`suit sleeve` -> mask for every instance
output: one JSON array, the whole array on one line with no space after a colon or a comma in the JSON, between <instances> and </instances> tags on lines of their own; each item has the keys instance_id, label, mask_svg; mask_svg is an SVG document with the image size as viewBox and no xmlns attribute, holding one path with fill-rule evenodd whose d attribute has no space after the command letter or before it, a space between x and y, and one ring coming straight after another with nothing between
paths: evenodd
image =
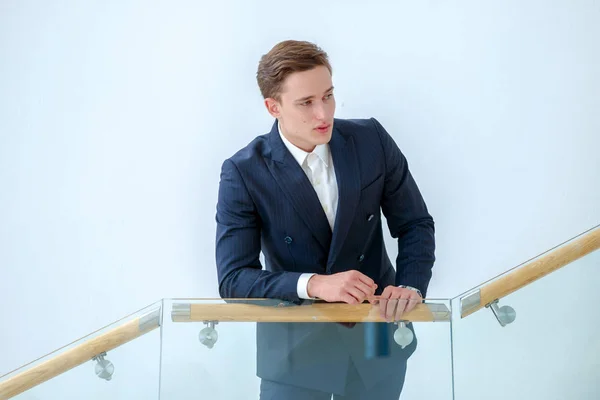
<instances>
[{"instance_id":1,"label":"suit sleeve","mask_svg":"<svg viewBox=\"0 0 600 400\"><path fill-rule=\"evenodd\" d=\"M261 222L254 203L239 171L233 161L227 160L223 163L220 180L216 218L217 225L216 234L216 262L220 296L224 298L273 298L295 302L300 302L297 291L297 283L301 274L294 272L272 272L263 270L259 258L261 247Z\"/></svg>"},{"instance_id":2,"label":"suit sleeve","mask_svg":"<svg viewBox=\"0 0 600 400\"><path fill-rule=\"evenodd\" d=\"M382 199L382 209L387 221L391 236L398 240L398 255L396 261L396 285L405 285L419 289L425 298L432 274L432 270L435 259L434 221L428 210L416 183L409 170L407 160L391 137L377 120L372 119L379 135L384 153L385 167L384 189Z\"/></svg>"}]
</instances>

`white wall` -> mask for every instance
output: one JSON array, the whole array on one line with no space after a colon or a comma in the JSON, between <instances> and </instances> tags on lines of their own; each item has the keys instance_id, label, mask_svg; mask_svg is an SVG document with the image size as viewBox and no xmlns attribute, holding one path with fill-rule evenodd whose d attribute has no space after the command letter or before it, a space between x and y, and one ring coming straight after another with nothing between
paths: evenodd
<instances>
[{"instance_id":1,"label":"white wall","mask_svg":"<svg viewBox=\"0 0 600 400\"><path fill-rule=\"evenodd\" d=\"M600 115L599 3L594 1L414 2L316 1L269 3L253 1L188 2L136 2L132 1L56 2L10 0L0 3L0 294L4 303L0 334L0 374L163 297L211 297L217 295L214 259L214 214L221 161L271 126L254 79L258 58L279 40L294 38L315 41L328 51L333 62L339 117L377 117L392 134L405 153L437 224L438 259L429 292L432 297L451 297L600 222Z\"/></svg>"}]
</instances>

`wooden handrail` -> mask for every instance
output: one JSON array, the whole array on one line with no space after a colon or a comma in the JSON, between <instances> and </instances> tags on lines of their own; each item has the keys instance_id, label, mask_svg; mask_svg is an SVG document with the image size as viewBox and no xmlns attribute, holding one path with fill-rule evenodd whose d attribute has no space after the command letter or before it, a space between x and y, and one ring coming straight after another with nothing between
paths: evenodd
<instances>
[{"instance_id":1,"label":"wooden handrail","mask_svg":"<svg viewBox=\"0 0 600 400\"><path fill-rule=\"evenodd\" d=\"M287 306L282 303L272 305L264 304L259 301L252 301L252 305L242 301L232 299L220 304L192 303L181 303L173 305L172 320L176 322L222 321L237 322L337 322L386 322L380 315L379 306L367 303L355 305L339 303L314 303L309 305ZM450 317L450 311L444 304L432 303L419 304L411 311L403 315L402 319L406 321L419 322L448 321Z\"/></svg>"},{"instance_id":2,"label":"wooden handrail","mask_svg":"<svg viewBox=\"0 0 600 400\"><path fill-rule=\"evenodd\" d=\"M577 237L554 250L547 252L529 263L517 269L482 287L477 291L461 298L462 306L461 314L462 318L470 315L494 301L502 298L559 269L600 248L600 227L596 227L591 230Z\"/></svg>"},{"instance_id":3,"label":"wooden handrail","mask_svg":"<svg viewBox=\"0 0 600 400\"><path fill-rule=\"evenodd\" d=\"M160 309L131 320L115 328L102 333L71 348L49 359L20 372L0 383L0 399L5 400L24 392L65 372L90 360L100 354L114 349L159 327Z\"/></svg>"}]
</instances>

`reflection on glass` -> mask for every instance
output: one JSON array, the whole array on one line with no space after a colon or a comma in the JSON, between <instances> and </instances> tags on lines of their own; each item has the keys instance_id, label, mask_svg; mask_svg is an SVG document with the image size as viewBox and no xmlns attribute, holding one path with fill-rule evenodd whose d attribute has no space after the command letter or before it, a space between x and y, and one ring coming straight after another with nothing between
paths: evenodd
<instances>
[{"instance_id":1,"label":"reflection on glass","mask_svg":"<svg viewBox=\"0 0 600 400\"><path fill-rule=\"evenodd\" d=\"M403 324L344 321L330 322L317 321L334 319L336 304L313 304L297 306L272 300L216 300L210 301L178 299L166 302L163 335L161 387L161 398L196 399L195 387L201 387L203 393L210 393L212 399L259 398L260 392L264 398L359 398L398 399L402 391L403 398L419 398L452 399L452 385L450 343L449 302L443 301L422 305L432 318L426 322L410 322ZM355 315L349 319L379 318L379 307L365 304L343 314ZM312 320L317 322L262 322L274 316L281 319L285 314L288 320ZM439 384L427 385L433 373ZM404 348L396 343L394 336L405 343ZM261 322L245 322L254 319Z\"/></svg>"}]
</instances>

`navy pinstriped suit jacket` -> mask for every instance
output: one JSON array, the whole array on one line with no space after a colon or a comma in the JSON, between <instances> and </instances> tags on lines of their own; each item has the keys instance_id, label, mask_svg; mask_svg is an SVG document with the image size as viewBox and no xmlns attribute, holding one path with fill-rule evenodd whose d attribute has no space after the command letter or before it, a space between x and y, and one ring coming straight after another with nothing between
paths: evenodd
<instances>
[{"instance_id":1,"label":"navy pinstriped suit jacket","mask_svg":"<svg viewBox=\"0 0 600 400\"><path fill-rule=\"evenodd\" d=\"M408 167L406 159L394 141L376 119L350 120L335 119L330 146L338 184L339 200L333 233L312 185L279 136L276 120L270 133L260 136L223 163L217 207L216 258L220 296L227 298L271 298L301 303L297 293L297 281L301 273L331 274L356 269L373 279L378 284L377 295L388 285L408 285L419 289L425 297L434 261L434 223ZM332 330L334 324L307 324L258 324L258 371L264 378L297 384L337 390L343 382L344 368L335 376L331 376L331 363L348 361L349 349L329 347L327 352L317 343L308 366L294 361L293 353L310 353L306 343L307 336L319 329L321 337L327 337L325 330ZM385 216L392 236L398 239L398 253L395 272L385 249L382 227L381 210ZM265 270L258 259L261 249L265 257ZM278 355L265 347L275 345L282 354ZM330 339L340 342L337 330ZM323 375L328 375L327 381L316 383Z\"/></svg>"}]
</instances>

